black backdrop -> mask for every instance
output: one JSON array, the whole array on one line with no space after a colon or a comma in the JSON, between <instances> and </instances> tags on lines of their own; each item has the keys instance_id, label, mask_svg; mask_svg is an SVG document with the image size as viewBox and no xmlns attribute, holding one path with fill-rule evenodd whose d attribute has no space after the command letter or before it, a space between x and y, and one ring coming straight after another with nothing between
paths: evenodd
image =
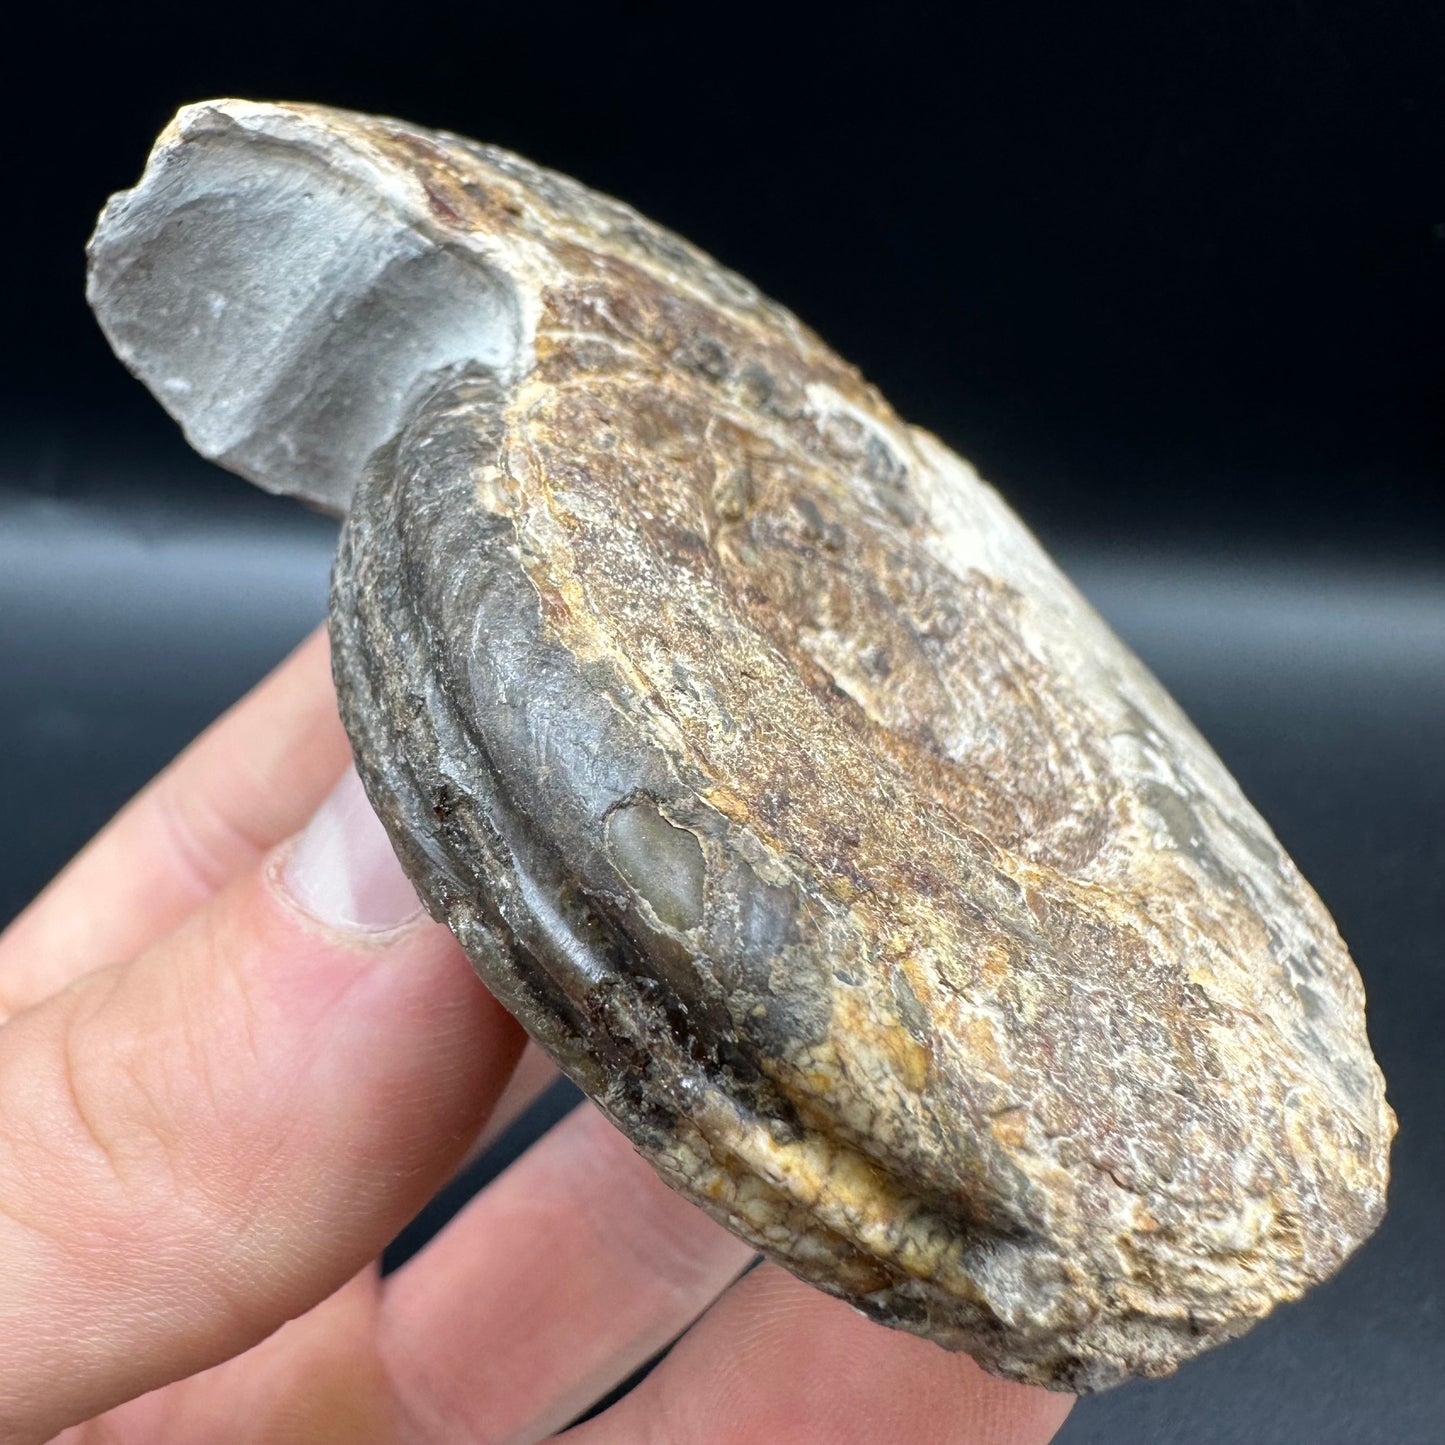
<instances>
[{"instance_id":1,"label":"black backdrop","mask_svg":"<svg viewBox=\"0 0 1445 1445\"><path fill-rule=\"evenodd\" d=\"M203 5L33 5L5 20L0 317L0 918L14 910L129 790L321 613L329 529L191 459L170 422L110 357L82 302L82 242L105 194L136 179L153 136L180 103L220 94L311 99L400 115L500 142L631 202L758 281L864 368L901 410L974 458L1194 714L1335 911L1367 978L1374 1036L1403 1122L1391 1221L1337 1282L1164 1386L1135 1386L1077 1410L1064 1440L1410 1442L1440 1439L1445 1355L1445 1266L1436 1219L1445 1180L1445 1094L1434 1031L1443 1012L1445 737L1445 7L1402 0L1389 6L1272 0L1160 4L768 7L562 4Z\"/></svg>"},{"instance_id":2,"label":"black backdrop","mask_svg":"<svg viewBox=\"0 0 1445 1445\"><path fill-rule=\"evenodd\" d=\"M79 299L80 248L102 196L134 180L151 138L180 102L221 94L312 99L392 113L495 140L620 196L702 244L793 307L878 382L906 415L968 446L1032 518L1103 529L1207 529L1236 536L1274 527L1299 535L1399 540L1443 519L1435 483L1445 451L1445 6L1398 0L1390 6L1267 0L1043 6L999 0L946 7L542 4L66 4L10 13L5 247L6 399L164 425L110 361Z\"/></svg>"}]
</instances>

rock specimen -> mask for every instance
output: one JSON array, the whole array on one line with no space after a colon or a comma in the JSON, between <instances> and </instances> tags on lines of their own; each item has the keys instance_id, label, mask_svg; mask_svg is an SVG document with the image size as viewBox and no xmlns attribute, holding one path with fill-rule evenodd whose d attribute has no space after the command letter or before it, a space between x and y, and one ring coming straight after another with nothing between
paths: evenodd
<instances>
[{"instance_id":1,"label":"rock specimen","mask_svg":"<svg viewBox=\"0 0 1445 1445\"><path fill-rule=\"evenodd\" d=\"M188 107L161 137L141 184L109 203L92 244L91 298L112 343L206 454L262 484L347 513L332 586L334 668L344 717L370 797L432 912L449 924L490 987L674 1186L788 1268L879 1320L926 1336L1011 1377L1080 1392L1167 1371L1333 1272L1381 1217L1393 1121L1365 1035L1361 983L1325 910L1205 743L987 485L933 437L903 424L858 373L752 286L625 207L495 148L393 122L310 107L225 101Z\"/></svg>"}]
</instances>

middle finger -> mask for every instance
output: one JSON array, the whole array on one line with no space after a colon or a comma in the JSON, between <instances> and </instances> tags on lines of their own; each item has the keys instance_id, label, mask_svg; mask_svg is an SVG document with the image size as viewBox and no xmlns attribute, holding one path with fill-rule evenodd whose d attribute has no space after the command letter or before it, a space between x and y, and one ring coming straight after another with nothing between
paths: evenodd
<instances>
[{"instance_id":1,"label":"middle finger","mask_svg":"<svg viewBox=\"0 0 1445 1445\"><path fill-rule=\"evenodd\" d=\"M744 1269L753 1252L668 1188L593 1106L582 1105L547 1134L473 1201L431 1244L385 1283L380 1346L415 1439L479 1439L512 1445L541 1439L574 1418L679 1334Z\"/></svg>"}]
</instances>

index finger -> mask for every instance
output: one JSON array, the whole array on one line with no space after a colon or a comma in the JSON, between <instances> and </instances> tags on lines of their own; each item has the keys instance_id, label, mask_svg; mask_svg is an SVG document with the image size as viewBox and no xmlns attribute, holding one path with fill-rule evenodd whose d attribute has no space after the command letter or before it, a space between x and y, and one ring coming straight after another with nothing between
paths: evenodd
<instances>
[{"instance_id":1,"label":"index finger","mask_svg":"<svg viewBox=\"0 0 1445 1445\"><path fill-rule=\"evenodd\" d=\"M348 743L336 712L325 627L313 631L279 666L207 730L116 815L0 937L0 1021L42 1000L90 970L131 957L171 930L281 840L299 829L331 788L349 759Z\"/></svg>"}]
</instances>

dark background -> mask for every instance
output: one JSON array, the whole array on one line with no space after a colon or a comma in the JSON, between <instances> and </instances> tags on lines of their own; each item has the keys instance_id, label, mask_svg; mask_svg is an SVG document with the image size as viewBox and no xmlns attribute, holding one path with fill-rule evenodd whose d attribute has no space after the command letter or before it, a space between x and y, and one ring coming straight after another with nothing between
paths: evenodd
<instances>
[{"instance_id":1,"label":"dark background","mask_svg":"<svg viewBox=\"0 0 1445 1445\"><path fill-rule=\"evenodd\" d=\"M0 97L5 193L0 259L0 919L11 915L133 788L322 615L331 526L207 467L110 355L82 302L82 245L105 194L137 178L152 138L180 103L213 95L311 99L395 114L500 142L625 199L704 246L797 311L878 382L898 408L974 459L1194 715L1336 914L1367 981L1374 1040L1402 1120L1390 1219L1338 1280L1162 1385L1135 1385L1078 1408L1062 1441L1415 1443L1441 1439L1445 1395L1445 1075L1438 1038L1445 1011L1445 762L1445 6L1217 1L1208 4L747 7L472 4L462 6L52 5L9 23Z\"/></svg>"}]
</instances>

